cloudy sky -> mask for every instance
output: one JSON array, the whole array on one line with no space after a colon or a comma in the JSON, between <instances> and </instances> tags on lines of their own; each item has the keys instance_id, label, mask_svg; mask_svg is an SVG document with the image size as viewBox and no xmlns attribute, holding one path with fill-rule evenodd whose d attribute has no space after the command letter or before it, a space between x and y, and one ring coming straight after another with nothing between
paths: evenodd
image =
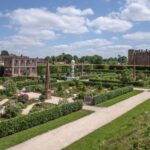
<instances>
[{"instance_id":1,"label":"cloudy sky","mask_svg":"<svg viewBox=\"0 0 150 150\"><path fill-rule=\"evenodd\" d=\"M131 48L141 49L150 49L150 0L0 0L0 50L5 49L12 53L28 55L34 57L44 57L47 55L57 55L62 53L62 52L80 56L98 54L103 56L104 58L117 56L118 54L123 55L127 55L127 50Z\"/></svg>"}]
</instances>

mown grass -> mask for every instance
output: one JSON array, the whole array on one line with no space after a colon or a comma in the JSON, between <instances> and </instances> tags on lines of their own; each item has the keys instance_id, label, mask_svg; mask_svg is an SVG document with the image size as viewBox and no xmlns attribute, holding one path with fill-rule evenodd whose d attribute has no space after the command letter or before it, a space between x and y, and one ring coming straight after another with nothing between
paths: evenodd
<instances>
[{"instance_id":1,"label":"mown grass","mask_svg":"<svg viewBox=\"0 0 150 150\"><path fill-rule=\"evenodd\" d=\"M64 149L65 150L149 150L150 148L150 100L147 100L147 101L134 108L134 109L128 112L117 119L106 125L101 128L100 128L88 135L77 141Z\"/></svg>"},{"instance_id":2,"label":"mown grass","mask_svg":"<svg viewBox=\"0 0 150 150\"><path fill-rule=\"evenodd\" d=\"M97 104L97 106L102 107L107 107L117 103L124 100L136 95L141 93L143 91L135 90L130 92L129 92L120 96L114 98L104 102Z\"/></svg>"},{"instance_id":3,"label":"mown grass","mask_svg":"<svg viewBox=\"0 0 150 150\"><path fill-rule=\"evenodd\" d=\"M92 111L85 110L81 110L77 112L75 112L70 114L54 120L48 122L44 124L39 125L34 127L12 135L2 138L0 138L0 150L5 150L5 149L15 145L23 142L31 138L46 132L50 130L54 129L60 126L76 120L92 113Z\"/></svg>"}]
</instances>

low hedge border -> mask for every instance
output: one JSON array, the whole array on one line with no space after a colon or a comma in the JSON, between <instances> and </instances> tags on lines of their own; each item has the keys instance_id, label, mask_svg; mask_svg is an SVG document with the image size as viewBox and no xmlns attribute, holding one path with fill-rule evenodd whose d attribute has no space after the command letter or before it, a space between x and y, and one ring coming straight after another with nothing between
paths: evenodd
<instances>
[{"instance_id":1,"label":"low hedge border","mask_svg":"<svg viewBox=\"0 0 150 150\"><path fill-rule=\"evenodd\" d=\"M32 113L28 115L24 116L20 116L15 118L0 122L0 138L13 134L26 129L42 124L47 122L58 118L79 110L82 109L82 101L75 101L77 102L66 104L62 104L64 105L57 106L53 108L38 112Z\"/></svg>"},{"instance_id":2,"label":"low hedge border","mask_svg":"<svg viewBox=\"0 0 150 150\"><path fill-rule=\"evenodd\" d=\"M132 86L128 86L126 87L120 88L107 93L101 94L97 96L94 97L92 101L92 104L95 105L102 102L107 101L111 99L121 95L124 94L128 93L129 92L133 91L133 87Z\"/></svg>"},{"instance_id":3,"label":"low hedge border","mask_svg":"<svg viewBox=\"0 0 150 150\"><path fill-rule=\"evenodd\" d=\"M115 83L105 82L100 82L96 81L98 82L86 81L82 81L83 84L87 86L97 86L101 84L103 87L109 88L114 86L121 87L124 85L122 84Z\"/></svg>"},{"instance_id":4,"label":"low hedge border","mask_svg":"<svg viewBox=\"0 0 150 150\"><path fill-rule=\"evenodd\" d=\"M26 81L20 81L16 82L18 88L20 89L24 87L24 86L35 85L39 84L41 83L37 80L28 80Z\"/></svg>"},{"instance_id":5,"label":"low hedge border","mask_svg":"<svg viewBox=\"0 0 150 150\"><path fill-rule=\"evenodd\" d=\"M130 83L134 85L134 86L143 87L150 85L150 80L146 81L134 81Z\"/></svg>"},{"instance_id":6,"label":"low hedge border","mask_svg":"<svg viewBox=\"0 0 150 150\"><path fill-rule=\"evenodd\" d=\"M146 80L148 81L133 81L129 83L126 83L126 85L132 85L140 87L144 87L150 85L150 80ZM97 82L95 83L99 82L106 83L110 83L123 84L121 81L117 80L107 80L103 79L105 80L101 79L96 79L93 78L89 79L89 82L93 82L93 83Z\"/></svg>"}]
</instances>

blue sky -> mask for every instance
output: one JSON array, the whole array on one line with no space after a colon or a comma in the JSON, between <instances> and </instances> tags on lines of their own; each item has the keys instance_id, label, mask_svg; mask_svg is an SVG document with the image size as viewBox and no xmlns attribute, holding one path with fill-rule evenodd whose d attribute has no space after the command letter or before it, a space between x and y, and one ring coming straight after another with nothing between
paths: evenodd
<instances>
[{"instance_id":1,"label":"blue sky","mask_svg":"<svg viewBox=\"0 0 150 150\"><path fill-rule=\"evenodd\" d=\"M11 53L22 54L34 57L42 57L61 54L62 52L80 56L97 54L101 55L105 58L120 55L126 55L129 48L144 49L150 49L150 5L149 0L78 0L12 0L1 0L0 9L0 50L7 49Z\"/></svg>"}]
</instances>

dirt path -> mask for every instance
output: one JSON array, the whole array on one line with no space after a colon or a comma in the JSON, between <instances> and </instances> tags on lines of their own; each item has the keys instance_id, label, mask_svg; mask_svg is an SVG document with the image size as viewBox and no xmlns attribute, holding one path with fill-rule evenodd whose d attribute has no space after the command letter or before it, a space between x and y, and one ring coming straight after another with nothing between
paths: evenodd
<instances>
[{"instance_id":1,"label":"dirt path","mask_svg":"<svg viewBox=\"0 0 150 150\"><path fill-rule=\"evenodd\" d=\"M95 110L95 113L92 114L73 122L67 124L48 132L33 138L25 142L15 146L9 149L10 150L60 150L65 147L73 143L74 142L90 133L117 118L128 111L150 98L150 92L144 91L144 92L137 95L126 100L120 102L112 106L105 108L101 108L91 107L91 109L90 108L90 106L85 106L83 107L88 109L92 110Z\"/></svg>"}]
</instances>

